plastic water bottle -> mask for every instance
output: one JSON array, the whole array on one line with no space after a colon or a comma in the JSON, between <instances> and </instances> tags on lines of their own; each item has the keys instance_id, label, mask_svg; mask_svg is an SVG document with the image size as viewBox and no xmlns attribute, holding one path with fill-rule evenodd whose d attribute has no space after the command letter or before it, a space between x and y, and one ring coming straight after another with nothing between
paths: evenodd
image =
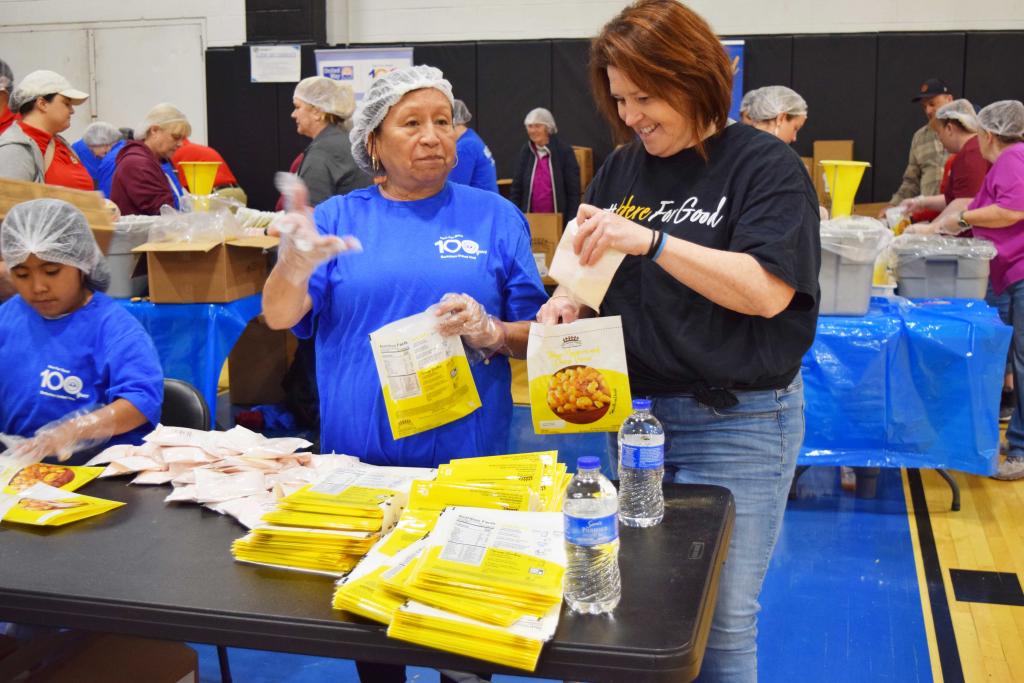
<instances>
[{"instance_id":1,"label":"plastic water bottle","mask_svg":"<svg viewBox=\"0 0 1024 683\"><path fill-rule=\"evenodd\" d=\"M599 472L600 460L594 456L583 456L577 461L577 472L568 486L563 507L567 564L564 585L564 598L570 609L577 612L595 614L610 612L619 604L621 593L621 582L618 563L618 503L615 487Z\"/></svg>"},{"instance_id":2,"label":"plastic water bottle","mask_svg":"<svg viewBox=\"0 0 1024 683\"><path fill-rule=\"evenodd\" d=\"M664 515L664 499L662 485L664 470L664 431L660 423L650 411L651 403L650 399L634 399L632 403L634 411L624 422L618 434L620 505L620 519L624 525L632 527L651 527L660 523Z\"/></svg>"}]
</instances>

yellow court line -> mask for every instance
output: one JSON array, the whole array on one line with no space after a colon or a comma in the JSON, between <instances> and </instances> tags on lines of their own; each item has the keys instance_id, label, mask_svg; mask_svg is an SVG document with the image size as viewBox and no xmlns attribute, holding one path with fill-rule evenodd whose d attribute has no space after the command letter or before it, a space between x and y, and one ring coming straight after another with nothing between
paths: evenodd
<instances>
[{"instance_id":1,"label":"yellow court line","mask_svg":"<svg viewBox=\"0 0 1024 683\"><path fill-rule=\"evenodd\" d=\"M943 677L941 669L930 601L928 594L923 561L919 544L917 522L910 492L906 468L901 468L901 474L910 535L913 549L915 566L925 628L932 674L934 683L943 683Z\"/></svg>"}]
</instances>

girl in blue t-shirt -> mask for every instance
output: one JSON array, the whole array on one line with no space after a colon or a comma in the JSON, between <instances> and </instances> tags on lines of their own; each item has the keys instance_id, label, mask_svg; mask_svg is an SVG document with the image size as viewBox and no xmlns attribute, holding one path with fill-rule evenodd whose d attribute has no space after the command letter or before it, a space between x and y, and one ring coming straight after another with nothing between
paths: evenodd
<instances>
[{"instance_id":1,"label":"girl in blue t-shirt","mask_svg":"<svg viewBox=\"0 0 1024 683\"><path fill-rule=\"evenodd\" d=\"M117 303L103 293L110 282L105 262L83 214L68 202L41 198L13 206L0 228L0 252L10 271L17 294L0 307L0 434L26 438L13 447L15 455L36 460L53 454L66 461L77 450L81 461L88 455L79 451L111 439L113 443L140 443L141 436L158 424L163 395L163 376L155 348L140 324Z\"/></svg>"}]
</instances>

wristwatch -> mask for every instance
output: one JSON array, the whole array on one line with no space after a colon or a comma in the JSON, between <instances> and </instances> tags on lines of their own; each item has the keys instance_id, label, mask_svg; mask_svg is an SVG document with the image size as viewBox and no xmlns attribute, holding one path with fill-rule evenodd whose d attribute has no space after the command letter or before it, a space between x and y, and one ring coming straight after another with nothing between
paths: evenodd
<instances>
[{"instance_id":1,"label":"wristwatch","mask_svg":"<svg viewBox=\"0 0 1024 683\"><path fill-rule=\"evenodd\" d=\"M971 224L966 221L964 217L965 211L960 211L958 218L958 226L961 230L965 230L971 228Z\"/></svg>"}]
</instances>

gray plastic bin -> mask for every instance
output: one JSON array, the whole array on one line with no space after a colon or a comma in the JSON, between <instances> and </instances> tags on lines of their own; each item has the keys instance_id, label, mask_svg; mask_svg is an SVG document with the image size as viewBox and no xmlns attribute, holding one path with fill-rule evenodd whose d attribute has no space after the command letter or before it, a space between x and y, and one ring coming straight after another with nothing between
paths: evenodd
<instances>
[{"instance_id":1,"label":"gray plastic bin","mask_svg":"<svg viewBox=\"0 0 1024 683\"><path fill-rule=\"evenodd\" d=\"M137 275L136 270L143 255L132 253L132 249L148 241L149 230L154 218L146 216L127 216L117 221L112 239L107 251L106 260L111 276L111 283L106 293L113 298L130 298L148 295L148 278L146 274Z\"/></svg>"},{"instance_id":2,"label":"gray plastic bin","mask_svg":"<svg viewBox=\"0 0 1024 683\"><path fill-rule=\"evenodd\" d=\"M895 241L893 247L896 257L896 273L899 295L910 298L960 298L985 299L989 276L989 262L996 254L994 246L990 241L970 238L950 238L938 236L904 235Z\"/></svg>"},{"instance_id":3,"label":"gray plastic bin","mask_svg":"<svg viewBox=\"0 0 1024 683\"><path fill-rule=\"evenodd\" d=\"M866 314L870 304L872 280L875 260L879 252L887 246L891 239L891 232L880 222L871 218L852 216L823 221L821 225L821 239L822 247L819 283L821 289L819 314L860 316Z\"/></svg>"}]
</instances>

